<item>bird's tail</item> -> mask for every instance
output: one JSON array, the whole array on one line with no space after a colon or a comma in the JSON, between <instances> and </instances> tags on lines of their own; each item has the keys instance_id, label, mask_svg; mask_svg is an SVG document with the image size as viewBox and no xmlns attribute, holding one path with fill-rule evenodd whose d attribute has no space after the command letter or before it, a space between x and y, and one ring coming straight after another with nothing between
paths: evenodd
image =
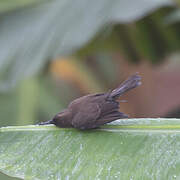
<instances>
[{"instance_id":1,"label":"bird's tail","mask_svg":"<svg viewBox=\"0 0 180 180\"><path fill-rule=\"evenodd\" d=\"M137 74L131 76L121 84L120 85L119 87L113 90L109 93L109 97L115 99L117 98L126 92L140 85L141 85L141 76L140 76Z\"/></svg>"},{"instance_id":2,"label":"bird's tail","mask_svg":"<svg viewBox=\"0 0 180 180\"><path fill-rule=\"evenodd\" d=\"M53 120L49 120L47 121L38 123L38 125L43 125L54 124Z\"/></svg>"}]
</instances>

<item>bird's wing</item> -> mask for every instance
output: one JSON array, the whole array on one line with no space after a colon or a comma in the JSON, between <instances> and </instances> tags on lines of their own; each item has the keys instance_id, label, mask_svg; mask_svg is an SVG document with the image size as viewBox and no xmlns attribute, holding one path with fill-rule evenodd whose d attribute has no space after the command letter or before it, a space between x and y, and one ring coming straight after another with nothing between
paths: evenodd
<instances>
[{"instance_id":1,"label":"bird's wing","mask_svg":"<svg viewBox=\"0 0 180 180\"><path fill-rule=\"evenodd\" d=\"M100 107L98 103L88 103L88 107L86 104L85 106L81 106L80 110L79 111L74 117L72 120L72 124L75 128L84 129L95 128L93 127L95 123L95 122L99 117L101 113L101 111Z\"/></svg>"},{"instance_id":2,"label":"bird's wing","mask_svg":"<svg viewBox=\"0 0 180 180\"><path fill-rule=\"evenodd\" d=\"M116 120L121 119L127 118L129 117L125 114L121 112L117 111L112 111L111 113L107 114L104 116L99 116L101 117L97 120L96 125L98 127L103 125L107 123L109 123Z\"/></svg>"}]
</instances>

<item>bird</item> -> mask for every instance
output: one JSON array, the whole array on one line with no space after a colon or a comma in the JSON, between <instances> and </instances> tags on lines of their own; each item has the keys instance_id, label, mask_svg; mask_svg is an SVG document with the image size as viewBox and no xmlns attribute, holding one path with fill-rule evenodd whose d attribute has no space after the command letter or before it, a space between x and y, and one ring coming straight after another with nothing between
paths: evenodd
<instances>
[{"instance_id":1,"label":"bird","mask_svg":"<svg viewBox=\"0 0 180 180\"><path fill-rule=\"evenodd\" d=\"M126 80L123 82L116 88L105 93L99 93L86 95L76 99L71 102L66 109L60 112L54 116L51 120L44 122L39 123L39 125L42 125L53 124L61 128L75 128L81 130L92 129L97 128L107 123L109 123L118 119L124 119L128 118L128 115L124 114L125 113L119 111L119 104L120 106L119 97L121 96L128 91L140 85L141 85L141 76L136 73L136 74L132 75Z\"/></svg>"}]
</instances>

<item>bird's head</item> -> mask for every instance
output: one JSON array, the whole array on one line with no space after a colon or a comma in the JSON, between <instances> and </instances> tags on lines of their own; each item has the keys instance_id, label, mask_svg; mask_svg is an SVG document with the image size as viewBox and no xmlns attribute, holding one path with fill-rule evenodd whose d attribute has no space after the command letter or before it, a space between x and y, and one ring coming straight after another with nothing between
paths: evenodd
<instances>
[{"instance_id":1,"label":"bird's head","mask_svg":"<svg viewBox=\"0 0 180 180\"><path fill-rule=\"evenodd\" d=\"M71 117L71 112L68 110L63 110L63 111L59 113L56 115L55 116L53 119L54 124L59 127L65 127L63 128L67 127L65 128L72 127L71 122L72 118Z\"/></svg>"}]
</instances>

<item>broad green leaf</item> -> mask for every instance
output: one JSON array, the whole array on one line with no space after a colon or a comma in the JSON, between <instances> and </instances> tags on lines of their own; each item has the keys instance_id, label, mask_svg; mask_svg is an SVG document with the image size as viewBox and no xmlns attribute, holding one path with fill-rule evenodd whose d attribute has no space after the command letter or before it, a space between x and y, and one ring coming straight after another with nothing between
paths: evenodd
<instances>
[{"instance_id":1,"label":"broad green leaf","mask_svg":"<svg viewBox=\"0 0 180 180\"><path fill-rule=\"evenodd\" d=\"M1 83L0 90L7 90L11 84L12 87L18 80L22 79L26 76L29 76L36 72L43 67L47 60L52 59L60 55L71 54L79 49L95 36L105 25L112 23L128 23L139 19L151 12L161 7L174 5L172 0L140 0L136 1L126 0L116 0L112 1L106 0L98 0L100 1L92 0L91 1L85 0L78 0L74 1L68 0L54 0L52 1L46 1L35 6L25 8L5 14L5 13L1 15L0 27L0 48L1 52L0 61L0 81Z\"/></svg>"},{"instance_id":2,"label":"broad green leaf","mask_svg":"<svg viewBox=\"0 0 180 180\"><path fill-rule=\"evenodd\" d=\"M121 120L94 130L85 131L81 131L74 129L68 129L58 128L52 125L44 126L37 126L33 125L29 126L23 126L5 127L0 129L0 171L8 175L25 179L131 179L135 180L144 179L156 179L160 180L169 179L180 179L180 119L156 119L137 119Z\"/></svg>"}]
</instances>

